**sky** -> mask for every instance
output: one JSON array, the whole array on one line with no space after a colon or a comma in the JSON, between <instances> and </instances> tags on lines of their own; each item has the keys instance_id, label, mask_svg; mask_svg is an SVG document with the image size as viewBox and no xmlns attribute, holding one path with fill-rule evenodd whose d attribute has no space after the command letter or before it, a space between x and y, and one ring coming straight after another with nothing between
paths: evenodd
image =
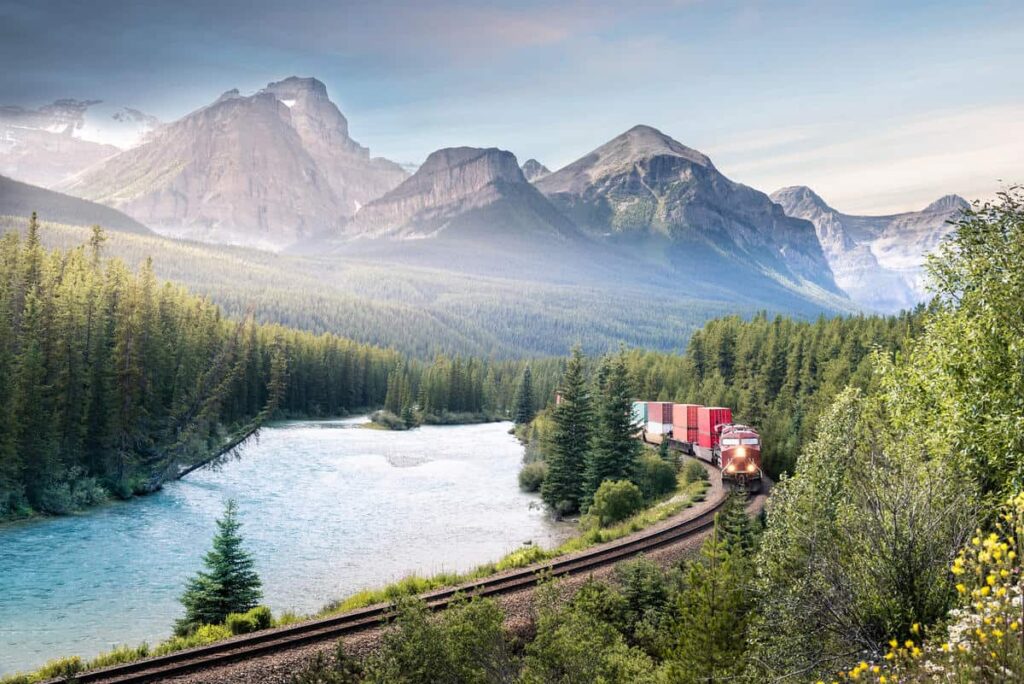
<instances>
[{"instance_id":1,"label":"sky","mask_svg":"<svg viewBox=\"0 0 1024 684\"><path fill-rule=\"evenodd\" d=\"M60 98L96 99L174 120L235 87L248 94L289 75L318 77L349 120L351 136L379 156L416 164L437 148L456 145L497 146L557 169L638 123L649 124L708 155L726 176L768 192L787 185L809 185L838 210L854 213L887 213L920 208L947 192L986 199L1008 184L1024 182L1024 1L1008 0L946 2L831 0L780 2L693 0L497 1L193 0L0 0L0 105L38 106Z\"/></svg>"}]
</instances>

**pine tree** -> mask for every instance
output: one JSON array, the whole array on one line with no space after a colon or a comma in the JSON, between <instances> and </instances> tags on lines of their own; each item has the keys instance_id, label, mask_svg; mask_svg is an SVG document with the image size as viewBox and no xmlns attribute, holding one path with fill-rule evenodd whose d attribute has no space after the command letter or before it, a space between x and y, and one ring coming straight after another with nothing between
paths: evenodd
<instances>
[{"instance_id":1,"label":"pine tree","mask_svg":"<svg viewBox=\"0 0 1024 684\"><path fill-rule=\"evenodd\" d=\"M411 403L405 403L401 410L400 417L407 428L412 428L416 426L416 420L415 413L412 407Z\"/></svg>"},{"instance_id":2,"label":"pine tree","mask_svg":"<svg viewBox=\"0 0 1024 684\"><path fill-rule=\"evenodd\" d=\"M719 532L719 537L727 550L732 553L748 554L753 550L755 543L755 532L754 523L746 511L747 496L743 492L734 490L730 493L722 511L715 517Z\"/></svg>"},{"instance_id":3,"label":"pine tree","mask_svg":"<svg viewBox=\"0 0 1024 684\"><path fill-rule=\"evenodd\" d=\"M733 678L742 670L744 659L738 656L736 644L744 644L748 622L750 570L748 564L741 554L730 553L716 529L712 536L703 544L699 558L689 563L685 575L685 587L678 599L677 645L670 658L670 681L698 684L723 681Z\"/></svg>"},{"instance_id":4,"label":"pine tree","mask_svg":"<svg viewBox=\"0 0 1024 684\"><path fill-rule=\"evenodd\" d=\"M585 503L590 501L602 482L609 480L626 480L634 477L636 464L642 446L635 436L638 429L632 414L632 391L623 353L620 352L614 359L604 359L598 374L596 421L592 445L587 457L584 498Z\"/></svg>"},{"instance_id":5,"label":"pine tree","mask_svg":"<svg viewBox=\"0 0 1024 684\"><path fill-rule=\"evenodd\" d=\"M531 368L528 364L524 369L519 386L516 400L515 419L516 424L526 424L532 421L536 414L533 393Z\"/></svg>"},{"instance_id":6,"label":"pine tree","mask_svg":"<svg viewBox=\"0 0 1024 684\"><path fill-rule=\"evenodd\" d=\"M559 514L573 513L579 510L584 490L584 472L593 428L592 423L593 414L589 389L585 375L584 360L581 349L578 345L573 350L560 384L561 401L554 408L552 414L553 427L547 444L545 459L548 464L548 473L542 486L541 493L543 500Z\"/></svg>"},{"instance_id":7,"label":"pine tree","mask_svg":"<svg viewBox=\"0 0 1024 684\"><path fill-rule=\"evenodd\" d=\"M230 613L243 613L255 607L261 597L261 582L254 568L254 560L242 546L243 540L240 534L241 523L238 519L237 504L229 499L222 518L217 521L218 531L213 540L211 549L204 558L205 570L200 572L188 582L185 592L180 599L186 610L185 616L176 624L176 631L181 634L189 633L202 624L222 624Z\"/></svg>"}]
</instances>

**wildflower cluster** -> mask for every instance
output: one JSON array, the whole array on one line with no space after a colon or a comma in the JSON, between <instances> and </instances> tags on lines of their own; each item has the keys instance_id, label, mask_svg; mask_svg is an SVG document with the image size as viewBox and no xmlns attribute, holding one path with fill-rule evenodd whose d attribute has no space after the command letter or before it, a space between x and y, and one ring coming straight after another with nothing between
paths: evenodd
<instances>
[{"instance_id":1,"label":"wildflower cluster","mask_svg":"<svg viewBox=\"0 0 1024 684\"><path fill-rule=\"evenodd\" d=\"M924 638L920 624L911 627L912 639L890 641L888 650L876 665L863 662L837 675L836 682L862 681L883 684L900 684L916 682L1024 682L1024 601L1022 597L1022 569L1019 555L1024 537L1024 492L1010 499L1002 510L993 530L987 536L979 530L949 568L955 579L961 606L950 612L944 629L934 631Z\"/></svg>"}]
</instances>

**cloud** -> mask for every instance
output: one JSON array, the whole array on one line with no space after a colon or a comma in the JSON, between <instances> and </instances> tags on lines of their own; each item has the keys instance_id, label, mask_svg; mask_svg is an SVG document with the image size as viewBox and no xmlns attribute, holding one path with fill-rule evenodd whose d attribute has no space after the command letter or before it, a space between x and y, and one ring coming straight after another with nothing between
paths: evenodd
<instances>
[{"instance_id":1,"label":"cloud","mask_svg":"<svg viewBox=\"0 0 1024 684\"><path fill-rule=\"evenodd\" d=\"M781 129L771 145L763 147L741 145L708 150L721 168L735 179L768 191L787 185L810 185L837 209L852 213L890 213L921 208L944 193L959 193L970 199L990 199L1003 184L1024 181L1024 104L1007 104L970 108L952 108L910 118L873 122L868 128L834 125L800 136L798 131ZM772 140L770 131L765 139Z\"/></svg>"}]
</instances>

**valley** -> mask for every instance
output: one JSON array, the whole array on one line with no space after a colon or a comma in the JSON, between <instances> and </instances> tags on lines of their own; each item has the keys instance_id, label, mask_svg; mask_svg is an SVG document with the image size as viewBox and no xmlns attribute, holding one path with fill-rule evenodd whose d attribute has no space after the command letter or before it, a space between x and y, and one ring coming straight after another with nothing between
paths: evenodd
<instances>
[{"instance_id":1,"label":"valley","mask_svg":"<svg viewBox=\"0 0 1024 684\"><path fill-rule=\"evenodd\" d=\"M0 470L0 684L263 684L683 684L789 682L896 684L1024 682L1024 316L1024 208L1020 30L1024 9L1012 3L631 3L267 0L152 3L0 1Z\"/></svg>"}]
</instances>

